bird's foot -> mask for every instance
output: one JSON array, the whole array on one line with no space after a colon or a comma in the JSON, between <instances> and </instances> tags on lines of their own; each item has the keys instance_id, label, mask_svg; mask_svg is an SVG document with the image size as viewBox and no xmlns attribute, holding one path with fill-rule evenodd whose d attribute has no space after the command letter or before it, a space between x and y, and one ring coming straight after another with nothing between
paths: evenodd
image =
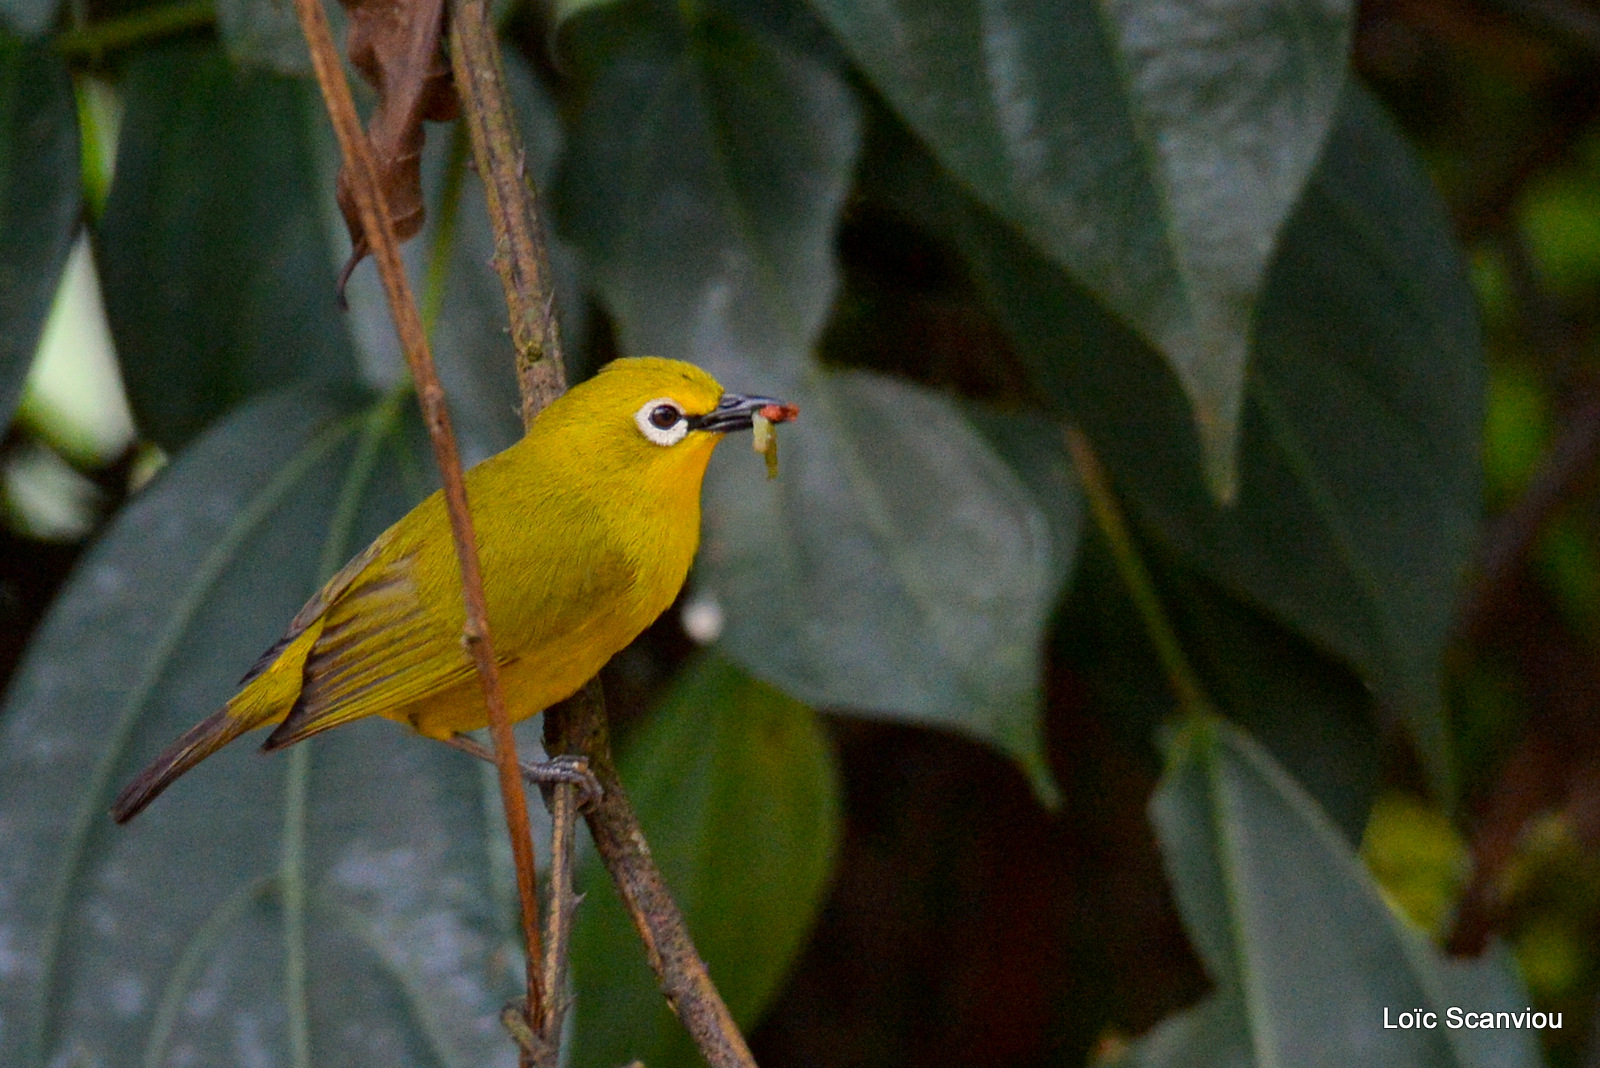
<instances>
[{"instance_id":1,"label":"bird's foot","mask_svg":"<svg viewBox=\"0 0 1600 1068\"><path fill-rule=\"evenodd\" d=\"M524 781L543 787L570 783L578 788L578 799L580 807L598 802L604 796L604 791L595 775L590 771L587 758L577 755L562 754L541 762L522 761L521 766Z\"/></svg>"},{"instance_id":2,"label":"bird's foot","mask_svg":"<svg viewBox=\"0 0 1600 1068\"><path fill-rule=\"evenodd\" d=\"M589 769L587 758L576 755L559 755L543 762L519 761L523 779L542 788L562 784L570 784L577 787L580 807L598 802L605 794L596 776ZM437 740L491 764L496 763L493 750L467 735L457 734Z\"/></svg>"}]
</instances>

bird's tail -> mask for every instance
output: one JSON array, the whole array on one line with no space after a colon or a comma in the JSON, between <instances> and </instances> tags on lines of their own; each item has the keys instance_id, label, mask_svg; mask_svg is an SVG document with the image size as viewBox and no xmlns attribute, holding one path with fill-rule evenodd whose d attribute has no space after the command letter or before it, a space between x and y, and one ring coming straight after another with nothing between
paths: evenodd
<instances>
[{"instance_id":1,"label":"bird's tail","mask_svg":"<svg viewBox=\"0 0 1600 1068\"><path fill-rule=\"evenodd\" d=\"M243 688L220 710L198 724L172 743L119 794L110 811L116 823L124 823L135 816L181 775L243 733L285 719L299 695L304 662L322 630L320 617L285 636L262 656L242 680Z\"/></svg>"},{"instance_id":2,"label":"bird's tail","mask_svg":"<svg viewBox=\"0 0 1600 1068\"><path fill-rule=\"evenodd\" d=\"M111 809L111 815L117 823L125 823L141 811L176 779L234 738L261 724L232 714L225 707L196 725L175 741L119 793Z\"/></svg>"}]
</instances>

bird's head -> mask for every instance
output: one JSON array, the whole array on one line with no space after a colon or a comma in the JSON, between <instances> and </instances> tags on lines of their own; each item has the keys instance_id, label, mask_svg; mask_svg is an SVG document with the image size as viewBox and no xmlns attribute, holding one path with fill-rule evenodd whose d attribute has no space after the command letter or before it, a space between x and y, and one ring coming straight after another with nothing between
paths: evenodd
<instances>
[{"instance_id":1,"label":"bird's head","mask_svg":"<svg viewBox=\"0 0 1600 1068\"><path fill-rule=\"evenodd\" d=\"M597 376L571 390L556 404L568 409L561 414L580 420L592 428L596 444L603 442L611 456L634 467L702 473L713 449L727 433L750 429L757 414L775 423L793 419L798 410L770 397L729 393L709 374L688 362L651 357L622 358L605 365Z\"/></svg>"}]
</instances>

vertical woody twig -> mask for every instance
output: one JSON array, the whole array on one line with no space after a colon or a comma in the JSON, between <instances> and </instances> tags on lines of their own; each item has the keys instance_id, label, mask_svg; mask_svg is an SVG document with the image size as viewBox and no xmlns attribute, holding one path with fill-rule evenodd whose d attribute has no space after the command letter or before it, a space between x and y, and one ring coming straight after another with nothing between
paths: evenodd
<instances>
[{"instance_id":1,"label":"vertical woody twig","mask_svg":"<svg viewBox=\"0 0 1600 1068\"><path fill-rule=\"evenodd\" d=\"M506 97L497 44L487 19L485 0L450 0L450 40L456 86L473 138L475 159L487 191L496 247L495 264L505 285L526 421L564 388L560 344L537 200L526 173L524 152ZM545 712L545 749L551 754L581 754L604 791L584 812L591 835L644 944L662 991L712 1068L754 1068L754 1059L695 949L681 913L669 893L615 771L600 684L594 680L577 695ZM564 939L573 905L570 889L553 880L549 940ZM546 971L550 1003L560 1000L556 977L564 972L565 958L551 947L552 959ZM559 1040L559 1012L551 1012L547 1042ZM555 815L562 811L560 795L574 787L556 786Z\"/></svg>"},{"instance_id":2,"label":"vertical woody twig","mask_svg":"<svg viewBox=\"0 0 1600 1068\"><path fill-rule=\"evenodd\" d=\"M502 64L484 0L451 0L449 41L454 77L471 138L475 162L485 188L487 207L495 241L494 264L504 283L525 425L566 388L565 371L544 232L537 213L536 194L526 173L526 157L508 100Z\"/></svg>"},{"instance_id":3,"label":"vertical woody twig","mask_svg":"<svg viewBox=\"0 0 1600 1068\"><path fill-rule=\"evenodd\" d=\"M528 962L527 983L530 1017L540 1020L544 1012L538 962L541 958L536 876L525 794L489 632L475 536L456 442L426 335L406 274L369 143L363 133L321 0L296 0L296 9L326 105L340 143L364 231L371 246L380 273L400 341L408 362L440 471L460 567L466 610L464 637L475 662L485 698L517 876Z\"/></svg>"},{"instance_id":4,"label":"vertical woody twig","mask_svg":"<svg viewBox=\"0 0 1600 1068\"><path fill-rule=\"evenodd\" d=\"M584 811L598 854L608 870L645 949L663 994L711 1068L755 1068L754 1058L696 950L683 917L665 883L618 776L609 741L608 727L599 682L592 682L576 696L546 713L546 748L559 744L561 751L581 753L604 793Z\"/></svg>"}]
</instances>

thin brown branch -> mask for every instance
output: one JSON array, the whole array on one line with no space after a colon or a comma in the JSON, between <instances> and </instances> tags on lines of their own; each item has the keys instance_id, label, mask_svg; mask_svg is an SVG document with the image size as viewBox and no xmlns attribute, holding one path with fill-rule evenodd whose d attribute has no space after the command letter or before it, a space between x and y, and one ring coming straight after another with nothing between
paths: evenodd
<instances>
[{"instance_id":1,"label":"thin brown branch","mask_svg":"<svg viewBox=\"0 0 1600 1068\"><path fill-rule=\"evenodd\" d=\"M599 683L592 682L576 696L546 712L545 733L547 751L559 748L584 754L603 791L601 799L584 810L599 855L608 870L639 935L663 993L711 1068L756 1068L753 1056L697 953L681 913L668 890L618 776L612 753Z\"/></svg>"},{"instance_id":2,"label":"thin brown branch","mask_svg":"<svg viewBox=\"0 0 1600 1068\"><path fill-rule=\"evenodd\" d=\"M546 796L552 820L549 880L550 884L546 913L545 956L542 964L544 989L548 991L543 1018L539 1022L540 1030L551 1047L558 1050L566 1007L565 993L572 925L579 900L573 890L575 827L577 808L574 786L565 784L551 787Z\"/></svg>"},{"instance_id":3,"label":"thin brown branch","mask_svg":"<svg viewBox=\"0 0 1600 1068\"><path fill-rule=\"evenodd\" d=\"M496 241L495 264L505 288L516 347L524 416L527 422L564 388L564 374L547 257L533 189L525 167L525 155L506 96L498 51L482 0L451 0L450 41L457 88L472 135L475 161L485 184ZM600 684L595 680L573 697L545 712L544 735L547 753L582 755L604 790L603 798L583 810L592 837L643 942L662 991L712 1068L755 1068L750 1051L709 976L657 866L616 773ZM557 925L570 922L560 888L552 890L551 941L556 938ZM547 977L564 974L566 956L551 949ZM545 1041L558 1041L560 1012L551 1012ZM547 985L552 1002L560 998L553 979ZM555 787L556 803L570 787Z\"/></svg>"},{"instance_id":4,"label":"thin brown branch","mask_svg":"<svg viewBox=\"0 0 1600 1068\"><path fill-rule=\"evenodd\" d=\"M1547 389L1564 400L1559 431L1519 501L1488 524L1480 550L1476 576L1464 602L1457 625L1457 636L1471 642L1481 641L1497 622L1507 597L1549 521L1590 484L1600 463L1600 388L1583 368L1588 341L1552 299L1521 237L1507 228L1499 237L1526 344L1548 364Z\"/></svg>"},{"instance_id":5,"label":"thin brown branch","mask_svg":"<svg viewBox=\"0 0 1600 1068\"><path fill-rule=\"evenodd\" d=\"M1494 615L1548 523L1594 473L1600 461L1600 396L1591 396L1569 417L1522 498L1508 511L1494 520L1485 534L1478 579L1462 613L1461 632L1471 640L1480 640L1494 620Z\"/></svg>"},{"instance_id":6,"label":"thin brown branch","mask_svg":"<svg viewBox=\"0 0 1600 1068\"><path fill-rule=\"evenodd\" d=\"M543 1000L537 963L541 958L536 874L525 794L489 631L475 537L457 445L426 335L406 274L371 150L362 130L321 0L296 0L296 8L326 105L350 173L357 206L380 273L400 341L408 362L440 471L460 568L466 610L465 641L473 656L484 694L521 900L523 930L528 956L528 996L530 1016L541 1017Z\"/></svg>"},{"instance_id":7,"label":"thin brown branch","mask_svg":"<svg viewBox=\"0 0 1600 1068\"><path fill-rule=\"evenodd\" d=\"M537 210L537 196L526 169L526 156L507 96L502 63L484 0L452 0L450 11L450 49L457 89L471 134L475 163L484 183L488 211L495 239L494 264L502 279L506 294L525 425L567 387L547 250Z\"/></svg>"}]
</instances>

